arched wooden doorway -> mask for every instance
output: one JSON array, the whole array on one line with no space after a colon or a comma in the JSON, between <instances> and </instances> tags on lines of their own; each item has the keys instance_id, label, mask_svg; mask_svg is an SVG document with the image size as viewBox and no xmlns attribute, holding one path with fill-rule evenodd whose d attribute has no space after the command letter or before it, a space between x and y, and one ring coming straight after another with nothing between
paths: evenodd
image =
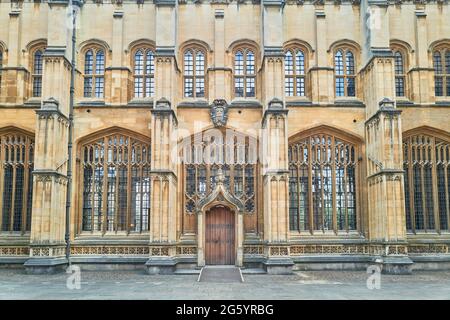
<instances>
[{"instance_id":1,"label":"arched wooden doorway","mask_svg":"<svg viewBox=\"0 0 450 320\"><path fill-rule=\"evenodd\" d=\"M231 210L224 206L215 206L206 213L205 244L205 261L207 265L234 265L235 263L236 250L235 245L235 216Z\"/></svg>"}]
</instances>

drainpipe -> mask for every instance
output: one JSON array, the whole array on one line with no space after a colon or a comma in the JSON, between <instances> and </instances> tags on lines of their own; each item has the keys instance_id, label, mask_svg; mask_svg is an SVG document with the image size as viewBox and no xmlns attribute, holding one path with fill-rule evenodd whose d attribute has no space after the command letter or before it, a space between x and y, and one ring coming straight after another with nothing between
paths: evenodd
<instances>
[{"instance_id":1,"label":"drainpipe","mask_svg":"<svg viewBox=\"0 0 450 320\"><path fill-rule=\"evenodd\" d=\"M72 12L72 54L71 61L72 67L71 71L70 86L69 113L69 123L68 146L67 176L68 180L67 188L66 203L65 221L66 229L65 235L66 247L66 257L70 267L70 213L71 205L72 183L72 166L73 158L72 160L73 140L73 118L75 83L76 43L76 11L73 6L73 2L74 1L70 0L69 5Z\"/></svg>"}]
</instances>

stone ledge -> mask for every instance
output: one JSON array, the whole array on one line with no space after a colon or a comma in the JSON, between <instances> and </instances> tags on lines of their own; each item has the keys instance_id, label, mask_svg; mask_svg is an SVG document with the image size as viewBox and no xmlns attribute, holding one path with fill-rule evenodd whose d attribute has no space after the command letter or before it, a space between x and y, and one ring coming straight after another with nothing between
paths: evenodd
<instances>
[{"instance_id":1,"label":"stone ledge","mask_svg":"<svg viewBox=\"0 0 450 320\"><path fill-rule=\"evenodd\" d=\"M27 260L24 264L25 269L28 274L51 274L64 271L66 266L68 265L68 260L64 257L59 257L55 258L31 258Z\"/></svg>"},{"instance_id":2,"label":"stone ledge","mask_svg":"<svg viewBox=\"0 0 450 320\"><path fill-rule=\"evenodd\" d=\"M265 271L269 274L282 275L291 274L293 273L293 269L294 263L291 258L287 257L280 257L274 258L270 257L263 262L263 266Z\"/></svg>"},{"instance_id":3,"label":"stone ledge","mask_svg":"<svg viewBox=\"0 0 450 320\"><path fill-rule=\"evenodd\" d=\"M145 264L145 265L147 269L147 273L152 275L157 274L173 274L176 268L177 261L172 257L168 256L166 257L150 257L146 263Z\"/></svg>"}]
</instances>

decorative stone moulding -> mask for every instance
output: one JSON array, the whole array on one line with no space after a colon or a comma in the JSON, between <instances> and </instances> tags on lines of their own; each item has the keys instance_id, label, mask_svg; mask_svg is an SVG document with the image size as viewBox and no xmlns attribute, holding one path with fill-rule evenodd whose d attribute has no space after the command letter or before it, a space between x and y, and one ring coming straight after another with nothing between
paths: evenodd
<instances>
[{"instance_id":1,"label":"decorative stone moulding","mask_svg":"<svg viewBox=\"0 0 450 320\"><path fill-rule=\"evenodd\" d=\"M221 127L226 126L226 125L228 118L228 106L227 102L223 99L215 99L212 104L211 107L210 112L210 116L211 120L215 127Z\"/></svg>"}]
</instances>

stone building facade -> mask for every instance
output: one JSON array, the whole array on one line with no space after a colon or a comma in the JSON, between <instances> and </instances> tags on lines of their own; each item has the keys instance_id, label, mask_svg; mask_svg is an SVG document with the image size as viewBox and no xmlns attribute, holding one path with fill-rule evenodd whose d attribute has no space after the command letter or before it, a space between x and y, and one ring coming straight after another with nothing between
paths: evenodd
<instances>
[{"instance_id":1,"label":"stone building facade","mask_svg":"<svg viewBox=\"0 0 450 320\"><path fill-rule=\"evenodd\" d=\"M147 268L150 273L172 272L180 268L194 268L209 264L233 264L246 267L263 267L269 272L288 272L293 269L358 269L377 262L385 272L410 272L414 269L450 267L450 6L446 0L428 1L346 0L339 1L279 0L85 0L17 0L0 2L0 224L0 265L23 265L32 272L50 272L71 263L98 269L106 265Z\"/></svg>"}]
</instances>

